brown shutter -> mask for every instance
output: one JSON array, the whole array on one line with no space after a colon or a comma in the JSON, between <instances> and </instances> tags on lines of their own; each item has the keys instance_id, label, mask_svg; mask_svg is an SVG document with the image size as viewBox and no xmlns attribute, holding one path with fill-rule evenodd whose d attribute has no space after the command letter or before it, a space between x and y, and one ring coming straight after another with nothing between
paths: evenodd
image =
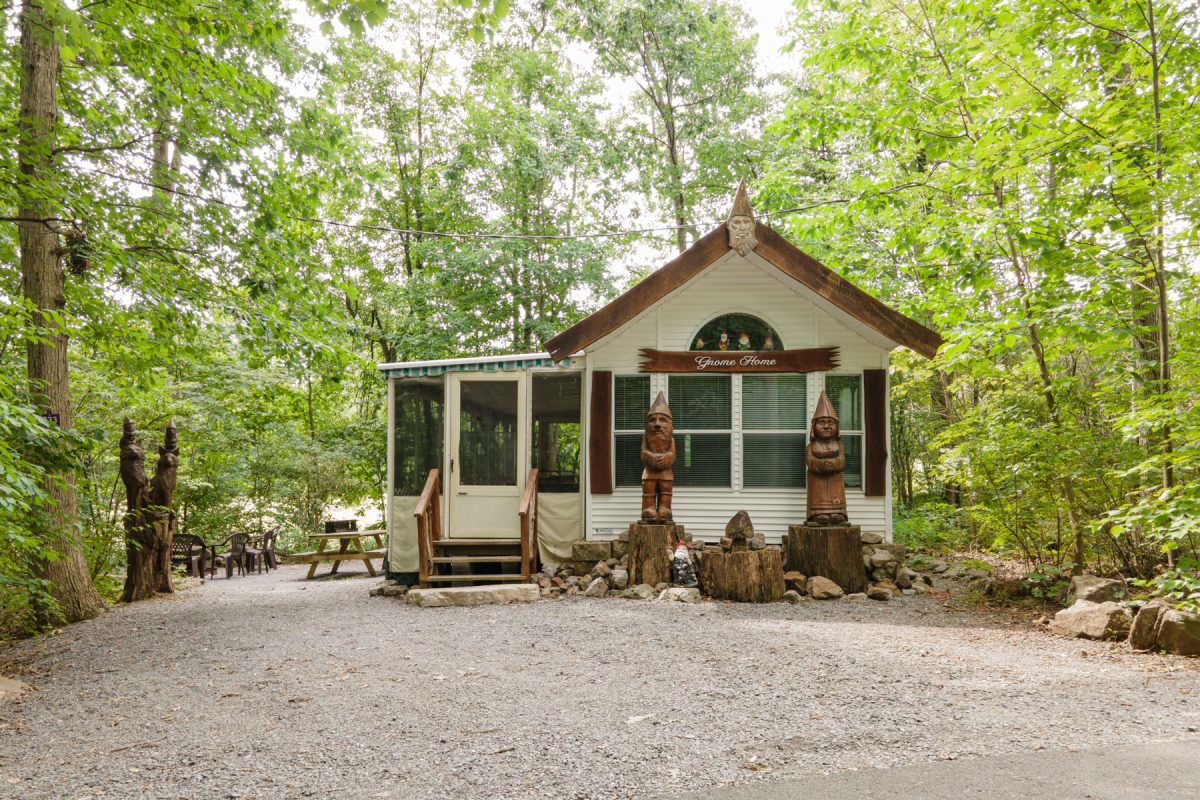
<instances>
[{"instance_id":1,"label":"brown shutter","mask_svg":"<svg viewBox=\"0 0 1200 800\"><path fill-rule=\"evenodd\" d=\"M882 369L872 369L863 371L864 407L864 492L866 496L882 496L886 494L888 462L887 421L888 398L887 387L887 371Z\"/></svg>"},{"instance_id":2,"label":"brown shutter","mask_svg":"<svg viewBox=\"0 0 1200 800\"><path fill-rule=\"evenodd\" d=\"M612 494L613 489L612 470L613 422L612 417L613 377L611 371L593 371L592 378L589 435L589 463L590 487L592 494Z\"/></svg>"}]
</instances>

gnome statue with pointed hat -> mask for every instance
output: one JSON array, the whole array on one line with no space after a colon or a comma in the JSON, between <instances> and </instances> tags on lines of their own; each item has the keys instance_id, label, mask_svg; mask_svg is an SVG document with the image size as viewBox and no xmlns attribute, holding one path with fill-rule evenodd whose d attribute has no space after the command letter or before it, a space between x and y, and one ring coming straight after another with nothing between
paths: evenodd
<instances>
[{"instance_id":1,"label":"gnome statue with pointed hat","mask_svg":"<svg viewBox=\"0 0 1200 800\"><path fill-rule=\"evenodd\" d=\"M641 458L644 465L642 476L642 508L641 517L644 522L663 523L672 521L673 466L676 459L676 450L673 434L673 418L664 394L660 391L646 415L644 432L641 442Z\"/></svg>"},{"instance_id":2,"label":"gnome statue with pointed hat","mask_svg":"<svg viewBox=\"0 0 1200 800\"><path fill-rule=\"evenodd\" d=\"M843 526L848 524L844 480L845 455L841 443L838 416L824 390L820 396L812 422L806 456L807 472L807 502L806 525L818 527Z\"/></svg>"},{"instance_id":3,"label":"gnome statue with pointed hat","mask_svg":"<svg viewBox=\"0 0 1200 800\"><path fill-rule=\"evenodd\" d=\"M755 222L753 214L748 198L744 179L740 184L727 223L730 247L744 257L750 253L758 244L755 234Z\"/></svg>"}]
</instances>

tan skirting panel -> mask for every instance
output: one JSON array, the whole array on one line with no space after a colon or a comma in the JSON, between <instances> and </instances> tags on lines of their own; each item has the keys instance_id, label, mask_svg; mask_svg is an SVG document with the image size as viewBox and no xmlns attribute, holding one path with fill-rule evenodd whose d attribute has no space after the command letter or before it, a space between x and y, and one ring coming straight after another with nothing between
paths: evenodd
<instances>
[{"instance_id":1,"label":"tan skirting panel","mask_svg":"<svg viewBox=\"0 0 1200 800\"><path fill-rule=\"evenodd\" d=\"M557 564L572 560L572 543L583 540L583 512L582 493L541 493L538 497L539 518L538 523L539 550L541 559L544 563Z\"/></svg>"},{"instance_id":2,"label":"tan skirting panel","mask_svg":"<svg viewBox=\"0 0 1200 800\"><path fill-rule=\"evenodd\" d=\"M416 496L392 496L390 507L390 518L388 522L388 567L390 572L415 572L419 571L416 521L413 513L420 498Z\"/></svg>"}]
</instances>

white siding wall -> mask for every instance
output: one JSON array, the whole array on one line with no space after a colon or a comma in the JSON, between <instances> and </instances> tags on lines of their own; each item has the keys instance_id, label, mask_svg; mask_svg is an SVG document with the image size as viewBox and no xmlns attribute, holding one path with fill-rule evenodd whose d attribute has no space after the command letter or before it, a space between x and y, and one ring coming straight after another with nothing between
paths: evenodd
<instances>
[{"instance_id":1,"label":"white siding wall","mask_svg":"<svg viewBox=\"0 0 1200 800\"><path fill-rule=\"evenodd\" d=\"M653 346L665 350L687 350L699 327L714 317L731 312L752 313L772 325L779 334L784 347L791 349L830 345L840 347L840 372L854 373L887 366L889 348L876 333L858 325L755 255L746 259L731 251L686 285L621 329L588 350L589 370L610 370L616 375L637 374L639 347ZM739 509L745 509L769 542L779 542L790 524L803 523L806 496L803 490L751 489L741 490L685 487L674 490L675 519L697 535L711 540L723 535L725 522ZM589 495L586 525L589 538L610 538L626 528L640 513L640 489L631 487L615 489L612 495ZM847 490L848 512L853 523L891 538L889 504L884 497L866 498L860 490ZM808 384L810 411L823 385L823 373L813 373ZM653 375L652 392L666 389L666 375ZM740 464L733 464L735 474L740 474Z\"/></svg>"}]
</instances>

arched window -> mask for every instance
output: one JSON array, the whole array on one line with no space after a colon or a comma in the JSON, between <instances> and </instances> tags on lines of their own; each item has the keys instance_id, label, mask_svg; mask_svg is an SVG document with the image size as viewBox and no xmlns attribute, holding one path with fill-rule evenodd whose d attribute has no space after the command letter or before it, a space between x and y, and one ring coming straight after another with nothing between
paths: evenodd
<instances>
[{"instance_id":1,"label":"arched window","mask_svg":"<svg viewBox=\"0 0 1200 800\"><path fill-rule=\"evenodd\" d=\"M690 345L691 351L735 351L739 350L754 351L781 350L784 346L777 332L768 324L757 317L742 313L731 313L716 317L702 327Z\"/></svg>"}]
</instances>

